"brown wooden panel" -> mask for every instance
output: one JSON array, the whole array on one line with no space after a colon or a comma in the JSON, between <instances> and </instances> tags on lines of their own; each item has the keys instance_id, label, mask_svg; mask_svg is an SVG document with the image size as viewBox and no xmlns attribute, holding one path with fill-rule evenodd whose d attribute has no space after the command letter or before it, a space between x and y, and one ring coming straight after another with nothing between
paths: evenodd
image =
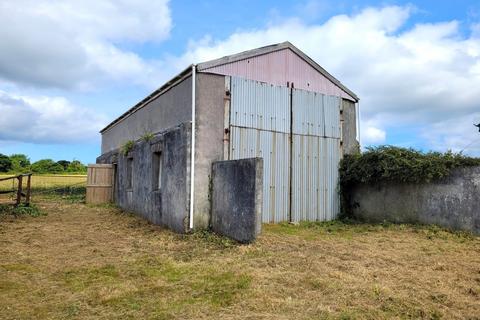
<instances>
[{"instance_id":1,"label":"brown wooden panel","mask_svg":"<svg viewBox=\"0 0 480 320\"><path fill-rule=\"evenodd\" d=\"M112 202L113 198L113 190L114 180L113 169L113 165L107 164L97 164L93 165L89 165L87 171L87 184L86 199L86 203L93 204L100 204L105 203Z\"/></svg>"}]
</instances>

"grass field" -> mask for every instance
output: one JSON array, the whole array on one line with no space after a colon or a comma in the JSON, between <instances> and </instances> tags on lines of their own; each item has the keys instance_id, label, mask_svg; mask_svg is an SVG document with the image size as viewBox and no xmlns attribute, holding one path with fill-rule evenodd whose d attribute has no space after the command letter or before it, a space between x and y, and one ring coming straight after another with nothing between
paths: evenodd
<instances>
[{"instance_id":1,"label":"grass field","mask_svg":"<svg viewBox=\"0 0 480 320\"><path fill-rule=\"evenodd\" d=\"M33 174L31 182L33 189L51 189L73 185L86 184L87 176L85 175L37 175ZM12 180L5 181L0 181L0 190L8 190L12 189ZM0 179L3 178L9 177L12 175L0 175ZM13 180L14 184L13 187L17 186L16 185L16 179ZM24 178L24 183L26 183L26 178Z\"/></svg>"},{"instance_id":2,"label":"grass field","mask_svg":"<svg viewBox=\"0 0 480 320\"><path fill-rule=\"evenodd\" d=\"M34 174L31 178L31 189L32 191L31 196L33 200L38 197L43 197L47 194L54 195L55 198L59 195L69 195L73 194L77 195L77 198L84 198L84 195L86 186L87 176L85 175L38 175ZM18 182L17 178L12 180L0 181L0 191L13 190L17 189ZM0 203L8 203L13 202L16 196L16 192L11 192L13 193L0 194ZM0 179L2 178L11 177L11 175L0 175ZM26 187L26 178L23 178L23 186Z\"/></svg>"},{"instance_id":3,"label":"grass field","mask_svg":"<svg viewBox=\"0 0 480 320\"><path fill-rule=\"evenodd\" d=\"M433 227L351 224L335 223L291 225L266 225L260 239L252 245L238 245L226 239L207 233L179 235L150 224L136 217L109 206L93 207L82 204L50 199L39 203L47 216L14 218L10 216L0 217L0 318L5 319L391 319L480 319L480 238L461 233L452 233Z\"/></svg>"}]
</instances>

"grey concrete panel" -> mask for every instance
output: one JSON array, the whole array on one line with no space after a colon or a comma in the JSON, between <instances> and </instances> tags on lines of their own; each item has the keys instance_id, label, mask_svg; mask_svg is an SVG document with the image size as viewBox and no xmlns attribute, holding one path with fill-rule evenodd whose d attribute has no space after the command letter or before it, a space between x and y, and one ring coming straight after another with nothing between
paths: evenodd
<instances>
[{"instance_id":1,"label":"grey concrete panel","mask_svg":"<svg viewBox=\"0 0 480 320\"><path fill-rule=\"evenodd\" d=\"M225 80L224 76L210 74L198 73L196 77L196 135L195 158L195 188L194 211L194 229L204 229L209 227L211 208L210 197L210 184L212 164L215 161L223 160L224 114Z\"/></svg>"},{"instance_id":2,"label":"grey concrete panel","mask_svg":"<svg viewBox=\"0 0 480 320\"><path fill-rule=\"evenodd\" d=\"M402 184L384 183L376 185L359 185L352 189L350 207L354 215L363 220L374 222L380 222L387 221L395 223L410 223L433 224L455 230L463 230L480 234L480 166L454 170L450 176L437 182L426 184Z\"/></svg>"},{"instance_id":3,"label":"grey concrete panel","mask_svg":"<svg viewBox=\"0 0 480 320\"><path fill-rule=\"evenodd\" d=\"M212 206L212 227L214 232L221 234L243 243L248 243L254 241L261 232L262 205L263 187L263 159L259 158L246 159L214 162L213 167L213 183Z\"/></svg>"},{"instance_id":4,"label":"grey concrete panel","mask_svg":"<svg viewBox=\"0 0 480 320\"><path fill-rule=\"evenodd\" d=\"M129 140L136 140L146 133L157 133L180 124L191 121L192 89L192 81L190 76L148 104L105 131L102 135L102 154L112 151L118 148L125 142Z\"/></svg>"},{"instance_id":5,"label":"grey concrete panel","mask_svg":"<svg viewBox=\"0 0 480 320\"><path fill-rule=\"evenodd\" d=\"M356 139L356 130L357 125L356 120L356 110L354 102L342 98L342 128L343 154L352 154L360 152L359 143Z\"/></svg>"}]
</instances>

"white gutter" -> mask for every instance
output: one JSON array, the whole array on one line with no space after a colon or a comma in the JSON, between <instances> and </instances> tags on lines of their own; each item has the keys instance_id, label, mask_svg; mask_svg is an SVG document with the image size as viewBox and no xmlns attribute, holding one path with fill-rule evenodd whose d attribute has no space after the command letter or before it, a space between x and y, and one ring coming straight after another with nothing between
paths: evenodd
<instances>
[{"instance_id":1,"label":"white gutter","mask_svg":"<svg viewBox=\"0 0 480 320\"><path fill-rule=\"evenodd\" d=\"M195 99L196 95L195 91L196 81L196 66L194 63L192 66L192 114L191 137L191 159L190 182L190 199L189 228L193 230L193 224L194 202L194 173L195 165L194 167L195 161L195 139L196 107L196 103Z\"/></svg>"}]
</instances>

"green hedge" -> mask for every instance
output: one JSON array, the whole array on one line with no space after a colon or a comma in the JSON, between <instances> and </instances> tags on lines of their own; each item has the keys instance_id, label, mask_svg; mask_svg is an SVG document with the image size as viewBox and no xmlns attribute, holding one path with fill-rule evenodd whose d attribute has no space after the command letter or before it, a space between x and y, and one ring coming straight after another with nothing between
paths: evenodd
<instances>
[{"instance_id":1,"label":"green hedge","mask_svg":"<svg viewBox=\"0 0 480 320\"><path fill-rule=\"evenodd\" d=\"M412 149L402 148L390 146L382 146L374 148L368 148L366 152L359 154L345 156L340 165L340 178L341 186L345 187L359 183L366 184L372 184L384 181L414 183L425 183L442 178L449 175L452 169L464 167L476 166L480 166L480 158L467 157L459 153L448 152L444 153L436 152L431 152L425 153Z\"/></svg>"}]
</instances>

